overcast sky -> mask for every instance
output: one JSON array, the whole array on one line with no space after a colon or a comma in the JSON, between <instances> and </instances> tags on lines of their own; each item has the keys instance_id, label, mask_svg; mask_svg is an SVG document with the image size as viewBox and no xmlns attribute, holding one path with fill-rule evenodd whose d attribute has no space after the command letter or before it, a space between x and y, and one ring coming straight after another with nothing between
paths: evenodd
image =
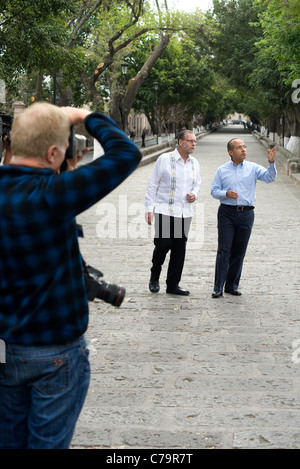
<instances>
[{"instance_id":1,"label":"overcast sky","mask_svg":"<svg viewBox=\"0 0 300 469\"><path fill-rule=\"evenodd\" d=\"M170 0L170 2L168 2L170 6L173 4L179 9L185 11L194 11L197 7L202 10L205 11L212 6L212 1L210 0Z\"/></svg>"}]
</instances>

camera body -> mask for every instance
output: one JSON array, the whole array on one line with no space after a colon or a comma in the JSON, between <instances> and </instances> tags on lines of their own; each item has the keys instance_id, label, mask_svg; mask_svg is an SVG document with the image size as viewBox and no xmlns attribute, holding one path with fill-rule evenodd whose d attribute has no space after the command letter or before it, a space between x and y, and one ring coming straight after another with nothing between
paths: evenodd
<instances>
[{"instance_id":1,"label":"camera body","mask_svg":"<svg viewBox=\"0 0 300 469\"><path fill-rule=\"evenodd\" d=\"M69 145L66 151L66 155L65 158L68 159L72 159L76 157L77 156L81 157L82 155L83 150L88 147L88 140L84 135L78 134L75 133L75 127L71 125L69 141ZM77 154L76 156L76 152L77 150Z\"/></svg>"},{"instance_id":2,"label":"camera body","mask_svg":"<svg viewBox=\"0 0 300 469\"><path fill-rule=\"evenodd\" d=\"M69 145L67 149L65 154L65 158L60 168L60 172L63 172L68 170L68 165L69 167L67 160L71 160L76 158L77 157L82 157L82 153L84 149L88 147L88 140L84 135L76 134L75 133L75 127L71 125L70 132L69 141ZM76 160L75 163L76 165Z\"/></svg>"}]
</instances>

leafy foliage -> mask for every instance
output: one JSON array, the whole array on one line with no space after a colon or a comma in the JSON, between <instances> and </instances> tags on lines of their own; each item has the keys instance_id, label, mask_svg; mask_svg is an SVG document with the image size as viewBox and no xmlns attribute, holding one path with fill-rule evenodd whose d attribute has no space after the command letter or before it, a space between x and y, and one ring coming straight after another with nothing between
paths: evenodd
<instances>
[{"instance_id":1,"label":"leafy foliage","mask_svg":"<svg viewBox=\"0 0 300 469\"><path fill-rule=\"evenodd\" d=\"M279 71L288 72L283 76L286 83L291 84L296 79L300 77L300 9L298 0L287 0L283 1L279 0L255 0L254 4L258 8L263 8L259 15L259 20L263 30L263 38L258 42L259 47L268 53L275 61Z\"/></svg>"},{"instance_id":2,"label":"leafy foliage","mask_svg":"<svg viewBox=\"0 0 300 469\"><path fill-rule=\"evenodd\" d=\"M23 71L30 72L35 68L39 68L48 71L52 70L59 67L69 59L69 52L65 46L68 35L64 18L66 14L70 13L69 2L65 0L41 0L37 1L31 0L6 0L2 2L2 7L0 15L0 54L1 58L0 75L3 76L15 75Z\"/></svg>"},{"instance_id":3,"label":"leafy foliage","mask_svg":"<svg viewBox=\"0 0 300 469\"><path fill-rule=\"evenodd\" d=\"M52 77L55 72L60 95L67 102L79 105L88 102L94 108L105 110L109 101L111 111L120 111L123 99L128 113L131 106L138 110L144 110L153 126L155 95L152 82L159 81L159 103L161 119L165 121L175 118L185 125L194 120L203 123L225 117L227 113L235 111L249 115L254 122L280 115L290 108L291 83L300 76L300 17L299 0L213 0L213 10L205 14L199 10L192 14L169 9L167 0L0 0L0 78L5 79L7 91L15 98L20 92L24 99L34 95L39 99L49 99L53 86ZM125 59L129 65L125 91L120 64Z\"/></svg>"}]
</instances>

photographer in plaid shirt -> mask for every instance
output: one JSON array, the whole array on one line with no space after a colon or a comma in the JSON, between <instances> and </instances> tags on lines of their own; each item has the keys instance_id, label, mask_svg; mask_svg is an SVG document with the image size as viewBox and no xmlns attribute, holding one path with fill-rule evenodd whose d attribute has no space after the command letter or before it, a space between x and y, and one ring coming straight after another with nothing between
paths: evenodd
<instances>
[{"instance_id":1,"label":"photographer in plaid shirt","mask_svg":"<svg viewBox=\"0 0 300 469\"><path fill-rule=\"evenodd\" d=\"M13 156L9 165L0 167L0 228L1 250L0 273L0 338L6 343L6 363L0 365L0 448L34 448L49 449L69 447L78 417L84 402L89 383L90 371L84 336L88 323L88 303L82 271L75 217L90 207L114 189L138 166L141 156L137 147L111 119L99 112L91 113L82 109L57 107L46 103L36 103L14 118L11 134ZM85 123L86 130L101 143L106 154L74 171L60 173L60 166L64 160L71 125Z\"/></svg>"}]
</instances>

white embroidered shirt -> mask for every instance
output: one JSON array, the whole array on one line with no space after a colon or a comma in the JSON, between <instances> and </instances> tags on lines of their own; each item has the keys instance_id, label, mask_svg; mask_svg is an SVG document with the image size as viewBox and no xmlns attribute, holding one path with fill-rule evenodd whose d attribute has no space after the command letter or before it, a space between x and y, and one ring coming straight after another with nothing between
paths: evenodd
<instances>
[{"instance_id":1,"label":"white embroidered shirt","mask_svg":"<svg viewBox=\"0 0 300 469\"><path fill-rule=\"evenodd\" d=\"M145 199L145 212L153 212L176 217L190 217L194 215L193 204L188 202L187 197L187 193L194 193L197 199L199 194L201 181L200 174L200 167L198 162L191 154L187 159L185 163L176 148L173 152L162 154L157 160L148 184Z\"/></svg>"}]
</instances>

